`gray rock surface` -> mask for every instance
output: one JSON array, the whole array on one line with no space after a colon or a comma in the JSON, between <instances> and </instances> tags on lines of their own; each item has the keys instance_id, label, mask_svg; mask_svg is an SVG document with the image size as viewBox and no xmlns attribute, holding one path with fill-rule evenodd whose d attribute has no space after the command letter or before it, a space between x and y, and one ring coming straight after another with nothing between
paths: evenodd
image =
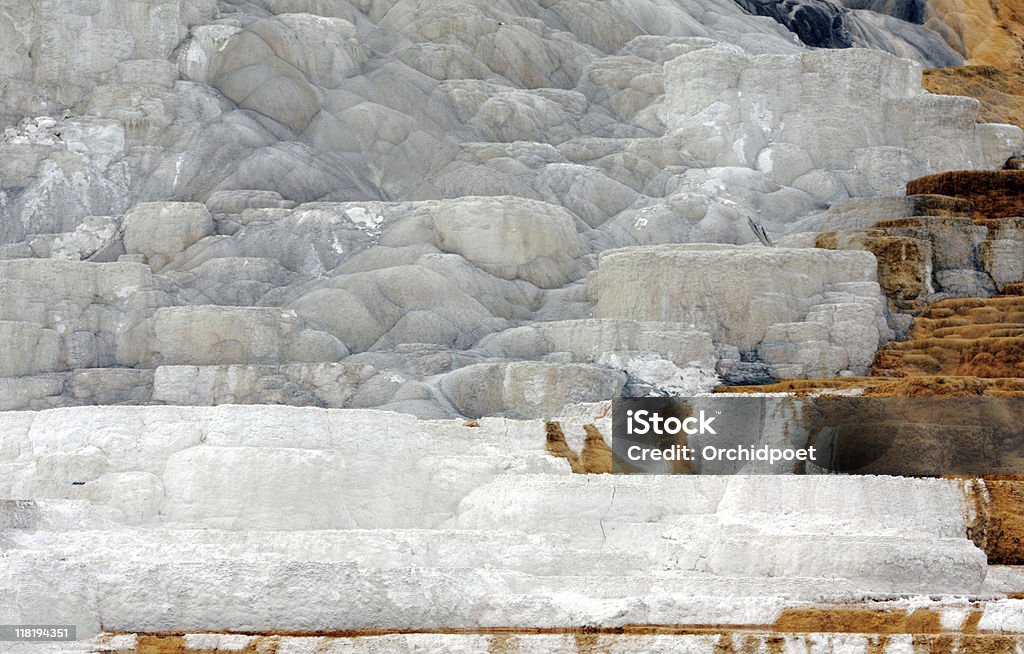
<instances>
[{"instance_id":1,"label":"gray rock surface","mask_svg":"<svg viewBox=\"0 0 1024 654\"><path fill-rule=\"evenodd\" d=\"M473 417L489 415L510 415L514 417L549 417L559 414L566 405L593 401L618 396L627 379L625 373L585 364L515 362L504 364L481 364L464 367L450 373L441 381L441 389L461 413Z\"/></svg>"},{"instance_id":2,"label":"gray rock surface","mask_svg":"<svg viewBox=\"0 0 1024 654\"><path fill-rule=\"evenodd\" d=\"M862 371L886 329L866 260L852 267L832 261L796 267L822 284L786 277L790 258L737 250L723 255L721 284L757 288L724 268L764 267L793 288L761 289L785 297L780 315L770 311L739 330L751 298L739 293L691 315L612 307L614 296L657 304L674 271L659 269L620 281L597 257L616 248L705 242L745 245L753 240L747 221L755 218L778 244L806 249L826 229L861 229L896 206L907 178L950 168L995 167L1024 142L1016 127L976 124L977 102L923 93L919 65L889 52L932 64L943 56L908 3L826 5L855 49L811 51L773 18L753 15L732 0L602 3L299 0L92 2L63 7L41 0L0 3L0 129L0 320L18 350L0 369L10 409L105 403L172 402L203 405L236 402L385 407L430 416L494 412L533 416L606 393L683 394L710 390L717 382ZM982 270L998 289L1020 276L1015 235L1008 233L972 254L936 249L934 271ZM677 282L700 296L719 263ZM983 288L949 271L949 287ZM790 2L787 16L799 20L810 5ZM526 396L549 387L550 403ZM548 379L562 365L566 379Z\"/></svg>"},{"instance_id":3,"label":"gray rock surface","mask_svg":"<svg viewBox=\"0 0 1024 654\"><path fill-rule=\"evenodd\" d=\"M731 0L0 0L0 623L74 622L86 638L103 629L125 632L43 652L134 651L137 631L182 632L182 648L198 651L500 651L514 644L498 636L410 634L354 639L242 635L375 629L410 630L696 624L768 626L788 607L889 600L898 612L952 602L943 626L1014 586L1011 574L988 584L985 555L965 534L978 523L975 481L832 475L799 478L582 475L547 450L548 418L560 421L568 448L600 466L613 396L705 394L718 384L865 373L878 346L903 319L888 313L873 255L853 246L878 219L921 216L919 202L901 196L907 178L948 169L999 167L1024 141L1017 127L977 124L978 102L923 93L919 68L949 55L906 2L854 0L833 12L853 49L813 51L774 18L752 14ZM992 292L1022 276L1019 225L984 238L967 220L950 214L917 240L927 245L935 293ZM631 634L615 652L732 646L704 633L673 640ZM580 651L597 642L588 633L523 636L524 649ZM1018 600L988 602L980 631L1017 630ZM846 633L817 640L858 652L870 638ZM779 248L756 245L749 222L760 223ZM826 231L835 231L836 251L812 247ZM777 648L744 632L743 648ZM912 649L910 634L894 634L890 645Z\"/></svg>"},{"instance_id":4,"label":"gray rock surface","mask_svg":"<svg viewBox=\"0 0 1024 654\"><path fill-rule=\"evenodd\" d=\"M963 58L946 43L940 34L925 26L925 0L734 0L742 7L753 14L770 17L784 25L809 46L831 48L871 47L914 60L930 67L941 67L963 64Z\"/></svg>"},{"instance_id":5,"label":"gray rock surface","mask_svg":"<svg viewBox=\"0 0 1024 654\"><path fill-rule=\"evenodd\" d=\"M94 263L75 261L21 259L0 261L0 286L4 298L0 305L0 318L24 325L34 325L28 330L43 329L39 334L53 334L57 340L57 355L51 370L104 367L122 364L117 352L128 331L159 307L174 304L173 300L154 276L148 266L134 263ZM41 336L44 342L50 342L50 336Z\"/></svg>"},{"instance_id":6,"label":"gray rock surface","mask_svg":"<svg viewBox=\"0 0 1024 654\"><path fill-rule=\"evenodd\" d=\"M177 255L193 244L214 233L214 222L206 207L197 203L142 203L132 208L124 217L124 245L126 253L141 255L154 271L159 271Z\"/></svg>"},{"instance_id":7,"label":"gray rock surface","mask_svg":"<svg viewBox=\"0 0 1024 654\"><path fill-rule=\"evenodd\" d=\"M348 352L343 343L327 333L306 327L294 312L273 308L254 308L206 306L162 307L125 336L119 356L127 364L148 367L163 365L221 365L246 363L265 364L331 362L346 356Z\"/></svg>"},{"instance_id":8,"label":"gray rock surface","mask_svg":"<svg viewBox=\"0 0 1024 654\"><path fill-rule=\"evenodd\" d=\"M670 321L708 332L717 344L735 347L739 352L757 352L759 360L770 365L774 375L779 378L828 377L847 371L865 375L880 342L892 336L885 323L885 302L877 282L875 257L867 252L703 245L628 248L603 252L597 274L591 278L590 293L596 297L595 318Z\"/></svg>"}]
</instances>

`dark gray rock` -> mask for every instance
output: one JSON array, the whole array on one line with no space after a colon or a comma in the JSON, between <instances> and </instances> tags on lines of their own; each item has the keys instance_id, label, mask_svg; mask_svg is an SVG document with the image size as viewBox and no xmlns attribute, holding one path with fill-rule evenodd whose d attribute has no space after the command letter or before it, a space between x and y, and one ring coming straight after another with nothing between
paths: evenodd
<instances>
[{"instance_id":1,"label":"dark gray rock","mask_svg":"<svg viewBox=\"0 0 1024 654\"><path fill-rule=\"evenodd\" d=\"M771 17L798 36L802 43L814 47L835 48L866 47L883 50L902 57L914 59L927 66L940 67L963 64L963 57L953 50L940 35L924 26L924 0L735 0L739 5L753 14Z\"/></svg>"},{"instance_id":2,"label":"dark gray rock","mask_svg":"<svg viewBox=\"0 0 1024 654\"><path fill-rule=\"evenodd\" d=\"M888 15L901 20L918 24L924 24L926 5L925 0L837 0L848 9L862 9Z\"/></svg>"},{"instance_id":3,"label":"dark gray rock","mask_svg":"<svg viewBox=\"0 0 1024 654\"><path fill-rule=\"evenodd\" d=\"M761 362L753 362L730 360L722 360L716 367L716 371L720 377L723 385L732 386L765 385L774 383L778 381L771 373L771 366Z\"/></svg>"},{"instance_id":4,"label":"dark gray rock","mask_svg":"<svg viewBox=\"0 0 1024 654\"><path fill-rule=\"evenodd\" d=\"M826 0L735 0L739 5L753 14L771 17L797 35L803 43L815 47L838 48L848 48L854 45L853 39L846 24L846 14L845 9Z\"/></svg>"}]
</instances>

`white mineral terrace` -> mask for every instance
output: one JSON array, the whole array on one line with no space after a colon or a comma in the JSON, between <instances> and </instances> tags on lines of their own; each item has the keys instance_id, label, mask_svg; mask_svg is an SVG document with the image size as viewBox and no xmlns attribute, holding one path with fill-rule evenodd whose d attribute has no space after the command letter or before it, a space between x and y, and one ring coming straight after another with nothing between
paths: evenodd
<instances>
[{"instance_id":1,"label":"white mineral terrace","mask_svg":"<svg viewBox=\"0 0 1024 654\"><path fill-rule=\"evenodd\" d=\"M989 528L1000 487L975 481L862 476L644 476L576 474L548 450L545 419L558 417L570 448L581 453L588 424L610 437L610 398L702 395L717 387L867 375L881 346L908 333L919 304L951 297L988 297L1024 276L1024 228L983 229L950 197L943 224L905 239L919 255L897 276L862 246L864 234L883 219L919 217L929 204L906 195L907 182L936 172L999 169L1024 146L1021 128L995 122L978 99L925 93L921 68L961 63L998 2L956 9L954 0L309 0L0 0L0 625L76 625L74 643L27 644L0 640L0 654L279 654L501 652L785 654L909 654L916 651L1024 654L1024 573L991 553L1019 532ZM933 459L952 462L961 451L952 445ZM818 49L814 31L841 49Z\"/></svg>"},{"instance_id":2,"label":"white mineral terrace","mask_svg":"<svg viewBox=\"0 0 1024 654\"><path fill-rule=\"evenodd\" d=\"M1004 599L1024 585L1011 569L990 574L985 555L965 535L975 515L958 480L833 476L639 476L579 475L545 451L544 422L489 418L472 427L459 420L429 421L390 412L263 406L98 407L0 413L0 624L76 624L80 640L100 633L225 632L259 634L521 630L608 629L630 625L717 625L724 629L770 628L787 609L887 600L900 611L932 606L955 631L955 615L982 610L986 630L1024 634L1024 601ZM494 633L381 635L379 651L367 641L338 638L329 647L310 638L288 637L279 652L486 650ZM527 651L562 651L576 636L554 633L517 634ZM589 405L562 421L570 446L580 447L584 423L602 413L601 405ZM660 636L600 634L622 652L647 651ZM719 634L676 637L667 651L698 651ZM214 636L193 636L193 649L232 649ZM75 647L118 649L129 641L104 637ZM863 635L844 634L831 645L862 650ZM595 420L600 429L609 430L607 417Z\"/></svg>"}]
</instances>

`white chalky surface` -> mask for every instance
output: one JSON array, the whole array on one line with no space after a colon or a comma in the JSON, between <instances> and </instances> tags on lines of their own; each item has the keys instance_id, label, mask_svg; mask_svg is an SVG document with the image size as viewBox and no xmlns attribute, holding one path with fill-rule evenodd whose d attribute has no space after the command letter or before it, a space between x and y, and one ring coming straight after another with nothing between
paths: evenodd
<instances>
[{"instance_id":1,"label":"white chalky surface","mask_svg":"<svg viewBox=\"0 0 1024 654\"><path fill-rule=\"evenodd\" d=\"M986 557L966 538L963 495L958 481L882 477L648 476L573 475L566 462L544 452L544 422L485 418L478 427L376 411L227 406L223 407L103 407L0 414L0 464L5 472L0 518L5 555L0 562L0 619L8 624L28 620L76 623L83 638L99 631L324 631L354 629L463 629L517 626L544 628L638 624L771 624L784 607L908 595L976 596L984 592ZM569 435L601 411L594 405L561 422ZM988 618L1015 629L1010 607Z\"/></svg>"}]
</instances>

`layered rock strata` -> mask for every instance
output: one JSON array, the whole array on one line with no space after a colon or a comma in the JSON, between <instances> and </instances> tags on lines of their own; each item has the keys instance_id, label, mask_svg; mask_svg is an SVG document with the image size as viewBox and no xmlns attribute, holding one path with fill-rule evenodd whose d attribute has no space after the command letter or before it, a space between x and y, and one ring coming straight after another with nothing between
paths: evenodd
<instances>
[{"instance_id":1,"label":"layered rock strata","mask_svg":"<svg viewBox=\"0 0 1024 654\"><path fill-rule=\"evenodd\" d=\"M923 70L923 86L930 92L938 94L967 96L977 98L982 104L982 110L978 117L980 121L1006 123L1020 126L1024 125L1024 74L1019 67L1010 66L1004 69L996 66L982 65Z\"/></svg>"},{"instance_id":2,"label":"layered rock strata","mask_svg":"<svg viewBox=\"0 0 1024 654\"><path fill-rule=\"evenodd\" d=\"M967 58L966 63L974 65L990 65L1009 70L1019 67L1024 51L1021 45L1021 38L1024 34L1024 5L1018 0L1011 0L995 3L972 0L929 0L926 4L926 25L944 36L948 43Z\"/></svg>"},{"instance_id":3,"label":"layered rock strata","mask_svg":"<svg viewBox=\"0 0 1024 654\"><path fill-rule=\"evenodd\" d=\"M768 365L770 374L779 378L866 373L875 350L889 335L882 296L875 276L875 259L866 253L801 249L691 245L604 251L598 269L590 281L589 292L596 301L596 318L672 321L708 332L716 344L734 353L732 361L741 363L740 353L755 353L758 360Z\"/></svg>"},{"instance_id":4,"label":"layered rock strata","mask_svg":"<svg viewBox=\"0 0 1024 654\"><path fill-rule=\"evenodd\" d=\"M103 629L118 632L253 632L257 633L522 630L629 629L628 625L690 625L714 641L745 625L772 626L783 634L828 627L813 616L833 603L882 599L910 592L976 598L984 632L1015 634L1015 623L996 620L1008 611L981 552L967 535L982 528L972 482L874 477L629 477L572 475L569 463L545 452L544 422L485 419L468 426L460 421L422 421L392 413L269 407L123 407L4 413L0 515L6 554L0 562L0 618L12 623L34 620L76 623L83 639ZM575 448L584 443L584 421L609 429L599 406L563 419L564 435ZM112 649L156 646L145 636L106 642ZM964 600L947 599L923 611L962 613Z\"/></svg>"},{"instance_id":5,"label":"layered rock strata","mask_svg":"<svg viewBox=\"0 0 1024 654\"><path fill-rule=\"evenodd\" d=\"M153 6L168 19L150 32L152 13L116 15L110 3L71 13L42 31L12 27L8 75L26 93L9 95L12 114L2 145L2 259L54 259L90 262L59 269L33 260L32 276L98 270L89 265L147 264L152 276L148 304L91 330L102 345L90 345L85 322L57 328L43 320L5 328L25 353L3 373L7 408L41 408L71 404L264 402L401 409L432 417L493 413L548 418L564 402L604 399L609 393L690 392L710 389L721 375L733 382L865 372L871 342L886 339L870 290L832 289L862 277L830 281L816 308L787 297L791 310L736 343L713 332L714 312L694 321L719 350L684 353L677 327L657 327L674 342L637 344L621 329L587 322L608 319L584 290L602 252L623 247L697 241L749 243L748 219L760 220L774 239L803 246L836 201L892 194L909 179L953 167L997 167L1022 146L1019 128L977 123L977 102L922 93L919 65L874 50L806 51L778 26L726 2L683 7L609 8L595 24L576 21L581 6L475 6L455 27L447 4L421 15L415 2L390 6L292 4ZM48 69L27 55L66 41L73 28L124 36L125 46L91 68ZM4 24L35 26L47 12L3 6ZM554 322L575 335L546 343L529 325ZM514 56L518 42L532 43L544 61ZM545 364L573 363L571 379L559 380ZM83 75L81 85L60 89L59 79L71 69ZM32 98L45 98L47 115L31 116ZM542 389L553 399L545 403L524 399Z\"/></svg>"},{"instance_id":6,"label":"layered rock strata","mask_svg":"<svg viewBox=\"0 0 1024 654\"><path fill-rule=\"evenodd\" d=\"M740 6L754 14L770 17L784 25L804 43L812 47L833 48L867 47L885 51L932 66L949 66L961 64L964 56L943 38L943 32L932 30L932 24L924 25L925 3L919 0L900 0L895 2L883 0L841 0L834 2L826 0L735 0Z\"/></svg>"},{"instance_id":7,"label":"layered rock strata","mask_svg":"<svg viewBox=\"0 0 1024 654\"><path fill-rule=\"evenodd\" d=\"M752 649L838 647L875 652L919 646L1020 649L1021 577L990 562L1018 563L1017 487L957 480L880 477L621 477L572 474L608 470L608 406L580 404L622 395L694 394L720 382L865 373L878 344L909 325L885 305L895 249L854 247L836 236L836 251L808 248L822 231L869 230L882 218L939 217L891 228L916 241L975 243L966 201L898 197L908 179L949 170L1001 167L1024 143L1018 127L978 123L977 101L924 94L918 65L868 48L810 51L774 20L752 15L730 0L502 2L296 0L0 2L0 344L0 623L72 621L85 639L49 651L338 651L386 649ZM932 62L937 51L899 3L871 2L856 13L864 42ZM1000 231L994 267L956 265L1012 290L1013 236ZM752 247L751 219L783 247ZM975 380L973 390L1002 392L1020 380ZM956 258L932 248L933 269ZM974 279L959 273L940 292Z\"/></svg>"}]
</instances>

